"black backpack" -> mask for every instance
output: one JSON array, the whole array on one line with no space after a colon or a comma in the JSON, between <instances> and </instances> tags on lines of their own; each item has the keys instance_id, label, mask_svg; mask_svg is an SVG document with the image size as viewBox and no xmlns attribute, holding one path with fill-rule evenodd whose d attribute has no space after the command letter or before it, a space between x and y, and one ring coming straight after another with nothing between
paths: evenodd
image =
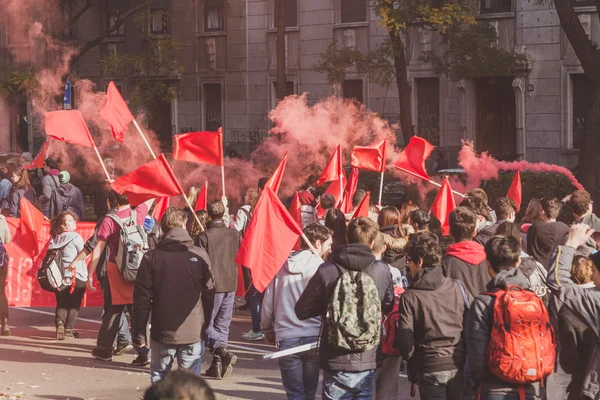
<instances>
[{"instance_id":1,"label":"black backpack","mask_svg":"<svg viewBox=\"0 0 600 400\"><path fill-rule=\"evenodd\" d=\"M65 270L62 258L62 251L64 247L53 249L49 249L46 254L42 263L37 273L37 280L43 290L54 293L62 291L71 286L71 279L64 280L64 274Z\"/></svg>"}]
</instances>

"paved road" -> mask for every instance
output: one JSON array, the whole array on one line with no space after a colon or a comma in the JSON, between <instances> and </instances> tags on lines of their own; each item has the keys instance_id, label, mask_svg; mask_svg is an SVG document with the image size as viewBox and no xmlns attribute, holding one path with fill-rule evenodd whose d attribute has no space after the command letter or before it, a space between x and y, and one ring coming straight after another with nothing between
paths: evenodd
<instances>
[{"instance_id":1,"label":"paved road","mask_svg":"<svg viewBox=\"0 0 600 400\"><path fill-rule=\"evenodd\" d=\"M141 368L129 366L134 357L133 353L114 358L113 362L104 362L93 359L90 353L94 345L99 324L100 308L82 309L76 329L82 336L78 339L59 342L55 340L53 308L18 309L12 308L10 323L13 336L0 338L0 399L8 398L35 399L70 400L109 400L140 399L149 384L149 367ZM286 397L281 384L277 361L262 361L261 355L275 349L261 343L240 341L240 334L250 329L250 317L248 312L237 312L232 325L230 347L234 347L239 359L231 376L224 380L213 380L209 378L209 383L216 393L218 400L237 399L282 400ZM399 399L408 399L408 384L405 378L400 378L401 384ZM208 368L211 357L205 353L202 373Z\"/></svg>"}]
</instances>

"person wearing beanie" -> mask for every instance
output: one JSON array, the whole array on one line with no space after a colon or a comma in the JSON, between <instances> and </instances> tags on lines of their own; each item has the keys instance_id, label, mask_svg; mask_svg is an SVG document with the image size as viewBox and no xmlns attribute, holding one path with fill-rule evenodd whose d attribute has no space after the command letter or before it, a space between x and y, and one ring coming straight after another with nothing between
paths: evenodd
<instances>
[{"instance_id":1,"label":"person wearing beanie","mask_svg":"<svg viewBox=\"0 0 600 400\"><path fill-rule=\"evenodd\" d=\"M39 198L39 203L40 209L45 216L49 218L52 218L64 210L60 210L55 214L50 216L50 202L54 191L60 186L59 173L60 173L58 164L53 158L46 158L43 169L45 177L42 180L42 193Z\"/></svg>"},{"instance_id":2,"label":"person wearing beanie","mask_svg":"<svg viewBox=\"0 0 600 400\"><path fill-rule=\"evenodd\" d=\"M58 176L60 185L52 192L49 205L48 214L49 218L52 218L64 211L71 211L75 213L80 221L83 220L84 212L84 204L81 190L74 185L70 183L70 173L67 171L61 171Z\"/></svg>"}]
</instances>

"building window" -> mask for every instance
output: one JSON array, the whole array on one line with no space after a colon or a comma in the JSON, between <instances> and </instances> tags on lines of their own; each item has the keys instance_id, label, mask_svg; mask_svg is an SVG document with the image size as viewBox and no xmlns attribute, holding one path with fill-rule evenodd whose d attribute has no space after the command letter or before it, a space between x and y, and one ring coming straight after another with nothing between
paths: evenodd
<instances>
[{"instance_id":1,"label":"building window","mask_svg":"<svg viewBox=\"0 0 600 400\"><path fill-rule=\"evenodd\" d=\"M340 0L341 4L341 22L344 23L363 22L367 21L367 7L366 0Z\"/></svg>"},{"instance_id":2,"label":"building window","mask_svg":"<svg viewBox=\"0 0 600 400\"><path fill-rule=\"evenodd\" d=\"M572 149L581 149L588 110L592 99L592 88L593 86L584 74L571 75L572 83L572 125Z\"/></svg>"},{"instance_id":3,"label":"building window","mask_svg":"<svg viewBox=\"0 0 600 400\"><path fill-rule=\"evenodd\" d=\"M594 0L571 0L573 6L576 7L594 6L596 4Z\"/></svg>"},{"instance_id":4,"label":"building window","mask_svg":"<svg viewBox=\"0 0 600 400\"><path fill-rule=\"evenodd\" d=\"M434 145L439 146L440 142L439 128L440 114L439 89L439 78L421 78L416 80L417 92L417 131L419 136L425 139Z\"/></svg>"},{"instance_id":5,"label":"building window","mask_svg":"<svg viewBox=\"0 0 600 400\"><path fill-rule=\"evenodd\" d=\"M73 4L72 0L61 0L61 11L62 9L64 23L67 23L73 15ZM63 32L63 39L68 40L74 38L74 27L72 23L71 25L67 26Z\"/></svg>"},{"instance_id":6,"label":"building window","mask_svg":"<svg viewBox=\"0 0 600 400\"><path fill-rule=\"evenodd\" d=\"M110 36L124 36L125 34L125 24L123 23L114 31L110 33ZM118 19L118 15L116 14L108 14L108 25L109 29L110 29L115 26L116 23Z\"/></svg>"},{"instance_id":7,"label":"building window","mask_svg":"<svg viewBox=\"0 0 600 400\"><path fill-rule=\"evenodd\" d=\"M285 97L296 94L295 89L295 83L292 81L286 81L284 98ZM272 85L272 107L275 107L277 103L277 82L273 82Z\"/></svg>"},{"instance_id":8,"label":"building window","mask_svg":"<svg viewBox=\"0 0 600 400\"><path fill-rule=\"evenodd\" d=\"M512 12L512 0L481 0L481 14L490 13Z\"/></svg>"},{"instance_id":9,"label":"building window","mask_svg":"<svg viewBox=\"0 0 600 400\"><path fill-rule=\"evenodd\" d=\"M205 129L208 131L216 131L222 127L222 107L221 84L218 83L203 84L204 89Z\"/></svg>"},{"instance_id":10,"label":"building window","mask_svg":"<svg viewBox=\"0 0 600 400\"><path fill-rule=\"evenodd\" d=\"M115 43L108 43L106 46L106 56L110 57L114 57L117 56L118 53L117 48L117 44Z\"/></svg>"},{"instance_id":11,"label":"building window","mask_svg":"<svg viewBox=\"0 0 600 400\"><path fill-rule=\"evenodd\" d=\"M204 32L213 32L224 31L224 0L205 0L204 19Z\"/></svg>"},{"instance_id":12,"label":"building window","mask_svg":"<svg viewBox=\"0 0 600 400\"><path fill-rule=\"evenodd\" d=\"M153 9L151 15L151 34L164 34L168 33L168 11L165 9Z\"/></svg>"},{"instance_id":13,"label":"building window","mask_svg":"<svg viewBox=\"0 0 600 400\"><path fill-rule=\"evenodd\" d=\"M361 103L363 102L363 81L360 79L354 79L350 80L344 80L342 87L342 94L344 99L354 99Z\"/></svg>"}]
</instances>

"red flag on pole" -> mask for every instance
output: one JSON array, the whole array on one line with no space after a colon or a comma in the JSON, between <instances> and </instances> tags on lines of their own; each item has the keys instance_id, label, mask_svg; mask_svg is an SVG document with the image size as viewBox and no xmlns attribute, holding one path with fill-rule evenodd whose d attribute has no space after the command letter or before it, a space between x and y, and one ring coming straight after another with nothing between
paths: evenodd
<instances>
[{"instance_id":1,"label":"red flag on pole","mask_svg":"<svg viewBox=\"0 0 600 400\"><path fill-rule=\"evenodd\" d=\"M353 208L352 203L352 199L356 191L358 182L359 172L358 168L354 167L352 171L344 192L344 198L341 204L340 209L345 213L350 213Z\"/></svg>"},{"instance_id":2,"label":"red flag on pole","mask_svg":"<svg viewBox=\"0 0 600 400\"><path fill-rule=\"evenodd\" d=\"M45 163L45 159L46 159L48 155L51 138L49 136L44 143L37 156L28 164L21 167L28 170L31 169L43 168Z\"/></svg>"},{"instance_id":3,"label":"red flag on pole","mask_svg":"<svg viewBox=\"0 0 600 400\"><path fill-rule=\"evenodd\" d=\"M366 196L363 199L357 208L354 214L353 213L352 219L354 219L360 217L368 217L369 215L370 197L370 192L367 192Z\"/></svg>"},{"instance_id":4,"label":"red flag on pole","mask_svg":"<svg viewBox=\"0 0 600 400\"><path fill-rule=\"evenodd\" d=\"M316 185L319 186L326 182L338 180L340 179L340 176L343 172L342 163L341 148L339 144L331 157L320 178L317 180ZM340 197L338 193L338 198Z\"/></svg>"},{"instance_id":5,"label":"red flag on pole","mask_svg":"<svg viewBox=\"0 0 600 400\"><path fill-rule=\"evenodd\" d=\"M520 172L521 171L517 170L507 194L507 197L515 201L517 205L517 211L519 211L521 206L522 200L522 186Z\"/></svg>"},{"instance_id":6,"label":"red flag on pole","mask_svg":"<svg viewBox=\"0 0 600 400\"><path fill-rule=\"evenodd\" d=\"M385 171L386 165L386 150L387 140L382 140L381 142L370 146L355 146L351 156L352 160L351 165L356 168L366 170L381 172Z\"/></svg>"},{"instance_id":7,"label":"red flag on pole","mask_svg":"<svg viewBox=\"0 0 600 400\"><path fill-rule=\"evenodd\" d=\"M145 164L128 174L121 177L112 183L111 186L115 191L121 194L125 194L129 199L131 206L136 206L146 201L154 198L175 196L184 194L183 190L179 184L172 170L163 154L159 154L158 158Z\"/></svg>"},{"instance_id":8,"label":"red flag on pole","mask_svg":"<svg viewBox=\"0 0 600 400\"><path fill-rule=\"evenodd\" d=\"M451 212L456 206L454 196L453 196L448 178L446 177L443 182L441 187L431 207L431 212L440 222L442 230L442 235L445 236L449 235L450 230L449 223L449 216Z\"/></svg>"},{"instance_id":9,"label":"red flag on pole","mask_svg":"<svg viewBox=\"0 0 600 400\"><path fill-rule=\"evenodd\" d=\"M174 147L173 158L179 160L223 166L224 164L223 158L222 129L215 132L194 132L183 134L174 135Z\"/></svg>"},{"instance_id":10,"label":"red flag on pole","mask_svg":"<svg viewBox=\"0 0 600 400\"><path fill-rule=\"evenodd\" d=\"M196 199L196 203L194 206L194 211L202 210L206 210L208 206L208 181L204 181L204 185L198 194L198 196Z\"/></svg>"},{"instance_id":11,"label":"red flag on pole","mask_svg":"<svg viewBox=\"0 0 600 400\"><path fill-rule=\"evenodd\" d=\"M170 202L170 197L163 197L158 199L154 207L154 210L152 216L156 221L160 222L164 213L169 206Z\"/></svg>"},{"instance_id":12,"label":"red flag on pole","mask_svg":"<svg viewBox=\"0 0 600 400\"><path fill-rule=\"evenodd\" d=\"M273 174L269 179L265 185L271 188L275 194L277 194L282 180L283 173L284 173L287 161L288 152L286 151L283 158L277 168Z\"/></svg>"},{"instance_id":13,"label":"red flag on pole","mask_svg":"<svg viewBox=\"0 0 600 400\"><path fill-rule=\"evenodd\" d=\"M297 191L293 198L291 205L290 204L289 212L293 219L295 220L299 227L303 227L302 219L301 204L299 197L299 193ZM299 239L294 247L295 250L301 250L300 240Z\"/></svg>"},{"instance_id":14,"label":"red flag on pole","mask_svg":"<svg viewBox=\"0 0 600 400\"><path fill-rule=\"evenodd\" d=\"M21 243L20 247L29 254L38 255L43 247L44 245L40 246L40 236L45 217L35 206L23 197L20 202L20 225Z\"/></svg>"},{"instance_id":15,"label":"red flag on pole","mask_svg":"<svg viewBox=\"0 0 600 400\"><path fill-rule=\"evenodd\" d=\"M253 284L258 291L263 292L289 256L291 251L302 233L301 229L269 186L265 186L254 212L250 223L248 227L235 260L238 264L247 266L252 270Z\"/></svg>"},{"instance_id":16,"label":"red flag on pole","mask_svg":"<svg viewBox=\"0 0 600 400\"><path fill-rule=\"evenodd\" d=\"M124 143L124 132L129 124L133 121L134 117L128 107L115 84L111 81L108 86L106 96L105 102L99 115L108 122L111 128L114 138L118 141Z\"/></svg>"},{"instance_id":17,"label":"red flag on pole","mask_svg":"<svg viewBox=\"0 0 600 400\"><path fill-rule=\"evenodd\" d=\"M425 169L425 162L435 147L425 140L417 136L413 136L408 144L399 156L395 164L396 168L407 172L429 181L430 179Z\"/></svg>"},{"instance_id":18,"label":"red flag on pole","mask_svg":"<svg viewBox=\"0 0 600 400\"><path fill-rule=\"evenodd\" d=\"M80 145L88 147L95 147L93 140L83 117L79 110L63 110L45 113L45 130L47 135L54 138L68 143Z\"/></svg>"},{"instance_id":19,"label":"red flag on pole","mask_svg":"<svg viewBox=\"0 0 600 400\"><path fill-rule=\"evenodd\" d=\"M341 203L340 198L340 180L339 178L331 182L331 183L327 189L324 194L331 194L335 199L336 207L339 207ZM342 189L347 186L347 180L346 175L343 171L342 175L341 184ZM320 218L324 216L325 212L321 208L319 203L317 206L317 216ZM342 200L343 202L343 197Z\"/></svg>"}]
</instances>

